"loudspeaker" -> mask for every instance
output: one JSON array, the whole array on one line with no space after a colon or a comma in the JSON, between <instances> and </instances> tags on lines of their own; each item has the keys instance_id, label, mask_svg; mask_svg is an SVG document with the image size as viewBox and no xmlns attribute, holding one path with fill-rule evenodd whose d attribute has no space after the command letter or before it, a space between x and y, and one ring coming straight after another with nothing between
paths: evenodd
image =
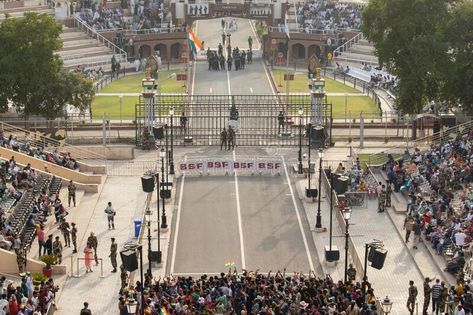
<instances>
[{"instance_id":1,"label":"loudspeaker","mask_svg":"<svg viewBox=\"0 0 473 315\"><path fill-rule=\"evenodd\" d=\"M162 252L160 251L152 251L149 253L149 257L150 261L159 263L163 262L161 260Z\"/></svg>"},{"instance_id":2,"label":"loudspeaker","mask_svg":"<svg viewBox=\"0 0 473 315\"><path fill-rule=\"evenodd\" d=\"M371 247L368 257L368 261L370 261L372 267L379 270L382 269L387 254L387 250L383 248L381 249Z\"/></svg>"},{"instance_id":3,"label":"loudspeaker","mask_svg":"<svg viewBox=\"0 0 473 315\"><path fill-rule=\"evenodd\" d=\"M343 194L347 191L348 187L348 182L349 178L344 176L339 176L341 177L334 177L333 181L334 185L334 187L333 187L337 194L337 195L342 194Z\"/></svg>"},{"instance_id":4,"label":"loudspeaker","mask_svg":"<svg viewBox=\"0 0 473 315\"><path fill-rule=\"evenodd\" d=\"M154 191L155 181L154 183L154 178L155 177L146 175L141 177L142 187L143 191L149 193Z\"/></svg>"},{"instance_id":5,"label":"loudspeaker","mask_svg":"<svg viewBox=\"0 0 473 315\"><path fill-rule=\"evenodd\" d=\"M138 269L138 260L137 255L135 250L127 250L119 252L122 260L122 263L126 271L132 272Z\"/></svg>"},{"instance_id":6,"label":"loudspeaker","mask_svg":"<svg viewBox=\"0 0 473 315\"><path fill-rule=\"evenodd\" d=\"M306 190L306 197L309 198L317 198L318 192L318 190L314 188L308 189L307 187Z\"/></svg>"},{"instance_id":7,"label":"loudspeaker","mask_svg":"<svg viewBox=\"0 0 473 315\"><path fill-rule=\"evenodd\" d=\"M164 199L168 199L171 198L171 190L169 189L161 189L160 193L160 197Z\"/></svg>"},{"instance_id":8,"label":"loudspeaker","mask_svg":"<svg viewBox=\"0 0 473 315\"><path fill-rule=\"evenodd\" d=\"M327 245L325 247L325 260L328 262L338 261L340 257L340 254L337 246L332 245L330 249L330 247L331 246Z\"/></svg>"},{"instance_id":9,"label":"loudspeaker","mask_svg":"<svg viewBox=\"0 0 473 315\"><path fill-rule=\"evenodd\" d=\"M154 135L155 140L159 140L164 139L164 125L157 125L153 126L153 137Z\"/></svg>"}]
</instances>

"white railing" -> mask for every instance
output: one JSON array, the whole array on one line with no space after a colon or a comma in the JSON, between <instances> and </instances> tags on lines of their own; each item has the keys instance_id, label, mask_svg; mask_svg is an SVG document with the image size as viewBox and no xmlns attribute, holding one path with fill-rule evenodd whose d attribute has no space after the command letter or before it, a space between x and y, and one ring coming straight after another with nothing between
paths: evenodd
<instances>
[{"instance_id":1,"label":"white railing","mask_svg":"<svg viewBox=\"0 0 473 315\"><path fill-rule=\"evenodd\" d=\"M122 63L127 61L127 54L124 50L117 46L109 40L90 27L86 22L81 20L78 16L74 16L74 26L86 33L89 36L93 38L103 45L111 49L115 55L119 57L117 60L118 62Z\"/></svg>"},{"instance_id":2,"label":"white railing","mask_svg":"<svg viewBox=\"0 0 473 315\"><path fill-rule=\"evenodd\" d=\"M351 47L356 44L362 39L363 39L363 35L360 31L360 33L356 35L352 38L334 50L334 57L341 54L341 53L346 51Z\"/></svg>"}]
</instances>

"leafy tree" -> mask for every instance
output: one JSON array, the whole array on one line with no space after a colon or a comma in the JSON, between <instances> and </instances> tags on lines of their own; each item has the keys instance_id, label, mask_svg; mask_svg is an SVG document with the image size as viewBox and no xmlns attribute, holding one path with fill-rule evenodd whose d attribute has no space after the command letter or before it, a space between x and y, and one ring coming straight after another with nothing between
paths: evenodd
<instances>
[{"instance_id":1,"label":"leafy tree","mask_svg":"<svg viewBox=\"0 0 473 315\"><path fill-rule=\"evenodd\" d=\"M450 48L448 54L448 63L444 69L444 77L446 81L443 93L446 99L454 103L458 102L463 105L463 109L469 113L473 113L473 16L473 2L469 1L463 1L453 8L450 20L446 27L445 34L445 39L449 44Z\"/></svg>"},{"instance_id":2,"label":"leafy tree","mask_svg":"<svg viewBox=\"0 0 473 315\"><path fill-rule=\"evenodd\" d=\"M59 36L63 28L50 16L46 14L26 13L24 18L20 19L7 18L0 26L0 109L5 110L6 103L9 99L25 117L38 112L37 107L42 101L44 97L48 97L53 91L48 91L46 87L56 83L57 76L62 67L62 61L54 52L63 46Z\"/></svg>"},{"instance_id":3,"label":"leafy tree","mask_svg":"<svg viewBox=\"0 0 473 315\"><path fill-rule=\"evenodd\" d=\"M381 63L387 66L400 80L397 90L397 98L398 108L404 113L418 113L427 100L438 99L442 87L441 70L447 59L448 44L444 40L444 31L449 19L449 9L456 0L371 0L362 12L362 30L367 39L374 43L376 53Z\"/></svg>"}]
</instances>

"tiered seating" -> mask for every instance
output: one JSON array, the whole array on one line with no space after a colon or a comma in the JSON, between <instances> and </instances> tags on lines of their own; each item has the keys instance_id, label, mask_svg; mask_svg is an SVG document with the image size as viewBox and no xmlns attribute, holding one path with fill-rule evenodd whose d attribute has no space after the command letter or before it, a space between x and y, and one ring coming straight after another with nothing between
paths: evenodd
<instances>
[{"instance_id":1,"label":"tiered seating","mask_svg":"<svg viewBox=\"0 0 473 315\"><path fill-rule=\"evenodd\" d=\"M51 181L49 185L49 190L50 194L57 194L60 190L62 186L62 181L61 179L54 176Z\"/></svg>"}]
</instances>

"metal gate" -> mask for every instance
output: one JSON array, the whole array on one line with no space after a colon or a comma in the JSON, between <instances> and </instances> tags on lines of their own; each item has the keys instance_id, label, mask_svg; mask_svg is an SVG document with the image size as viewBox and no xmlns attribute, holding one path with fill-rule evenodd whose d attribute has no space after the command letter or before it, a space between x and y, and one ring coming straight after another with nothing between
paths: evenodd
<instances>
[{"instance_id":1,"label":"metal gate","mask_svg":"<svg viewBox=\"0 0 473 315\"><path fill-rule=\"evenodd\" d=\"M234 128L236 136L235 142L237 146L269 146L273 145L284 146L295 146L299 144L299 131L306 135L306 128L311 121L311 98L310 94L288 95L284 94L272 95L199 95L169 94L163 95L159 94L155 96L152 108L155 124L168 126L164 129L170 137L171 129L174 145L220 145L220 134L222 130L230 125ZM146 104L142 102L135 107L136 125L136 144L140 145L142 141ZM326 99L322 106L322 119L320 123L325 126L326 138L329 142L331 135L332 108L331 104L327 104ZM281 111L284 117L284 124L281 126L277 118ZM173 117L169 115L171 107L174 111ZM299 116L299 109L303 110L303 114ZM181 123L185 120L185 124Z\"/></svg>"}]
</instances>

